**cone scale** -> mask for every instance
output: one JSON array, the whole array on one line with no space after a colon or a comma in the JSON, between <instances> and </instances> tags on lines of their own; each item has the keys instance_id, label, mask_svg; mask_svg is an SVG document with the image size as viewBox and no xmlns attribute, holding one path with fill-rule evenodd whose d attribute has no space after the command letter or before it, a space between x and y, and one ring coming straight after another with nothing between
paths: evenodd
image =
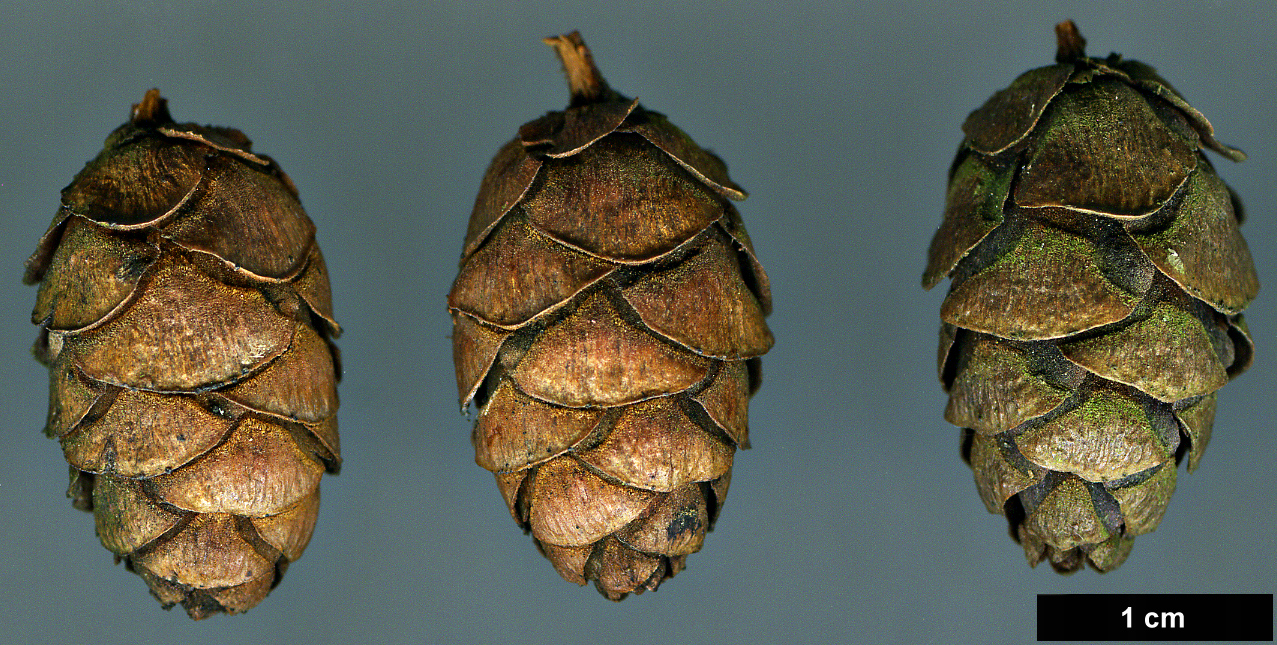
<instances>
[{"instance_id":1,"label":"cone scale","mask_svg":"<svg viewBox=\"0 0 1277 645\"><path fill-rule=\"evenodd\" d=\"M963 429L963 450L988 511L1005 515L1031 566L1045 560L1064 574L1088 565L1100 571L1115 569L1129 556L1135 536L1153 531L1161 521L1176 483L1176 464L1186 458L1190 472L1197 468L1211 434L1217 390L1248 367L1254 350L1241 313L1260 287L1250 254L1238 228L1243 218L1240 201L1217 175L1204 150L1241 162L1246 155L1215 140L1212 125L1149 66L1114 54L1102 59L1085 56L1085 42L1071 21L1057 25L1057 64L1028 71L966 118L964 140L951 167L944 219L931 243L923 284L929 290L947 276L952 280L941 311L939 374L950 400L944 418Z\"/></svg>"},{"instance_id":2,"label":"cone scale","mask_svg":"<svg viewBox=\"0 0 1277 645\"><path fill-rule=\"evenodd\" d=\"M546 39L562 60L572 97L568 108L529 122L498 153L483 180L466 235L460 270L449 296L458 389L463 410L472 403L479 412L472 436L478 464L493 473L510 513L565 580L581 584L590 581L612 601L651 589L683 569L688 555L700 549L724 502L736 448L748 446L747 401L760 382L759 358L774 342L763 319L771 309L768 282L732 201L746 197L717 157L701 148L663 116L610 89L579 35L575 34Z\"/></svg>"}]
</instances>

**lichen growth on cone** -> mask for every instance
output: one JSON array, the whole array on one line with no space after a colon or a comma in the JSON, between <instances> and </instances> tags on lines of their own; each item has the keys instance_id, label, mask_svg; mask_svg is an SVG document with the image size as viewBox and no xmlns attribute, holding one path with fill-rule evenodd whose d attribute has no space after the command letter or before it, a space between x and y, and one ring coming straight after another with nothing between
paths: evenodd
<instances>
[{"instance_id":1,"label":"lichen growth on cone","mask_svg":"<svg viewBox=\"0 0 1277 645\"><path fill-rule=\"evenodd\" d=\"M572 96L570 107L529 122L498 153L482 182L466 236L460 271L449 296L458 389L463 409L472 403L480 410L473 432L477 464L493 472L511 514L565 579L582 585L590 580L610 600L652 589L683 569L687 556L699 550L726 497L735 448L748 446L747 401L760 382L759 358L774 342L764 320L770 309L769 285L732 201L746 195L728 176L725 165L664 118L608 88L578 34L546 39L563 61Z\"/></svg>"},{"instance_id":2,"label":"lichen growth on cone","mask_svg":"<svg viewBox=\"0 0 1277 645\"><path fill-rule=\"evenodd\" d=\"M1176 464L1186 456L1190 473L1197 467L1210 437L1218 389L1250 365L1253 348L1242 313L1260 287L1249 251L1238 229L1243 217L1239 200L1218 176L1204 153L1205 148L1238 162L1246 155L1215 140L1212 125L1148 65L1116 55L1090 59L1073 22L1058 24L1057 64L1028 71L966 118L963 143L951 168L944 219L931 244L923 285L929 290L947 276L953 278L942 308L939 373L950 400L944 418L964 428L963 449L989 512L1005 514L1031 565L1046 559L1059 572L1074 572L1086 563L1103 572L1118 567L1130 552L1135 537L1157 528L1176 485Z\"/></svg>"},{"instance_id":3,"label":"lichen growth on cone","mask_svg":"<svg viewBox=\"0 0 1277 645\"><path fill-rule=\"evenodd\" d=\"M51 369L47 435L59 440L72 475L68 495L76 507L93 513L100 542L143 579L166 609L181 603L193 619L248 610L263 599L308 544L318 515L320 477L339 468L336 349L329 340L341 332L333 317L326 266L292 182L269 157L252 152L250 140L235 129L174 123L158 90L151 90L62 194L62 205L27 265L25 282L40 284L32 321L41 327L34 355Z\"/></svg>"}]
</instances>

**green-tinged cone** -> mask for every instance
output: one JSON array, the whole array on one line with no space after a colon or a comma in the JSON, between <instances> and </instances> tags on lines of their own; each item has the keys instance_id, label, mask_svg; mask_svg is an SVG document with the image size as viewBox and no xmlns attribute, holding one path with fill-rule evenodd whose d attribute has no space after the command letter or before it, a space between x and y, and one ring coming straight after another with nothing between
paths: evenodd
<instances>
[{"instance_id":1,"label":"green-tinged cone","mask_svg":"<svg viewBox=\"0 0 1277 645\"><path fill-rule=\"evenodd\" d=\"M1067 21L1058 26L1058 64L1028 71L966 118L963 141L951 170L944 220L932 241L922 285L929 289L948 276L953 279L942 309L939 372L949 398L945 419L964 428L964 452L989 511L1006 515L1031 564L1047 559L1060 572L1073 572L1087 562L1102 572L1118 567L1130 551L1133 537L1156 529L1175 486L1175 465L1186 455L1190 472L1197 467L1210 436L1217 389L1249 366L1253 349L1241 313L1260 288L1250 253L1238 229L1242 216L1239 201L1217 175L1202 150L1209 149L1237 162L1246 155L1215 140L1210 123L1147 65L1112 55L1103 59L1086 57L1076 27Z\"/></svg>"}]
</instances>

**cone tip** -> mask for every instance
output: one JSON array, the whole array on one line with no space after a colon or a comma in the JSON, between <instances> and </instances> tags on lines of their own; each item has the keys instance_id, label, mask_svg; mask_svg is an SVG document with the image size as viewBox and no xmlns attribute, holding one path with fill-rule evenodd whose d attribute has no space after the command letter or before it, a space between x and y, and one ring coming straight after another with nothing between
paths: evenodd
<instances>
[{"instance_id":1,"label":"cone tip","mask_svg":"<svg viewBox=\"0 0 1277 645\"><path fill-rule=\"evenodd\" d=\"M1085 49L1086 41L1081 35L1075 23L1071 20L1066 20L1055 25L1055 31L1057 38L1057 45L1056 62L1061 63L1071 63L1085 58Z\"/></svg>"},{"instance_id":2,"label":"cone tip","mask_svg":"<svg viewBox=\"0 0 1277 645\"><path fill-rule=\"evenodd\" d=\"M152 88L146 92L141 102L132 106L130 119L133 124L139 126L152 126L173 121L167 108L167 100L163 98L157 88Z\"/></svg>"},{"instance_id":3,"label":"cone tip","mask_svg":"<svg viewBox=\"0 0 1277 645\"><path fill-rule=\"evenodd\" d=\"M605 100L609 94L610 88L595 65L590 51L577 30L565 35L547 37L543 39L544 43L553 47L561 62L569 85L572 106Z\"/></svg>"}]
</instances>

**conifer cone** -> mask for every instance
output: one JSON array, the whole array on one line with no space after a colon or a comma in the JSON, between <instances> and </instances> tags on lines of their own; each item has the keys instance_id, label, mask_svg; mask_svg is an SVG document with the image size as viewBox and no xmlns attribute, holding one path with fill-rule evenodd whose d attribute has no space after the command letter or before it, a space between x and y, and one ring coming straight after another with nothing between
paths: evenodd
<instances>
[{"instance_id":1,"label":"conifer cone","mask_svg":"<svg viewBox=\"0 0 1277 645\"><path fill-rule=\"evenodd\" d=\"M493 472L512 516L566 580L584 585L588 579L610 600L653 589L683 568L687 555L698 550L722 507L736 447L748 447L747 405L760 379L759 358L774 342L763 318L771 310L768 283L736 210L728 200L746 196L728 177L725 165L661 116L608 88L578 34L545 39L562 59L571 90L571 106L528 123L498 152L483 181L467 231L460 271L449 296L458 387L463 410L473 402L480 411L472 434L477 464Z\"/></svg>"},{"instance_id":2,"label":"conifer cone","mask_svg":"<svg viewBox=\"0 0 1277 645\"><path fill-rule=\"evenodd\" d=\"M127 122L109 135L104 148L62 192L62 205L27 266L26 283L41 283L32 319L40 328L35 357L51 368L47 435L59 439L72 474L69 495L76 507L93 512L100 541L141 578L166 609L180 602L192 618L245 611L260 602L307 545L317 518L321 475L339 469L335 348L329 340L337 335L325 265L293 184L270 158L250 151L251 142L237 129L174 123L158 90L150 90Z\"/></svg>"},{"instance_id":3,"label":"conifer cone","mask_svg":"<svg viewBox=\"0 0 1277 645\"><path fill-rule=\"evenodd\" d=\"M1218 388L1250 366L1253 348L1241 313L1259 289L1249 250L1239 231L1241 203L1217 175L1203 149L1240 162L1244 154L1215 140L1211 124L1149 66L1114 54L1104 59L1086 57L1075 25L1059 24L1057 64L1026 72L966 118L965 139L951 168L945 217L932 242L923 283L929 289L948 274L953 280L943 305L938 368L949 397L945 418L964 429L964 455L974 470L978 490L990 512L1005 514L1031 565L1047 559L1058 572L1073 572L1087 563L1101 572L1118 567L1130 553L1134 537L1157 528L1176 484L1176 464L1186 455L1190 473L1197 467L1210 437Z\"/></svg>"}]
</instances>

